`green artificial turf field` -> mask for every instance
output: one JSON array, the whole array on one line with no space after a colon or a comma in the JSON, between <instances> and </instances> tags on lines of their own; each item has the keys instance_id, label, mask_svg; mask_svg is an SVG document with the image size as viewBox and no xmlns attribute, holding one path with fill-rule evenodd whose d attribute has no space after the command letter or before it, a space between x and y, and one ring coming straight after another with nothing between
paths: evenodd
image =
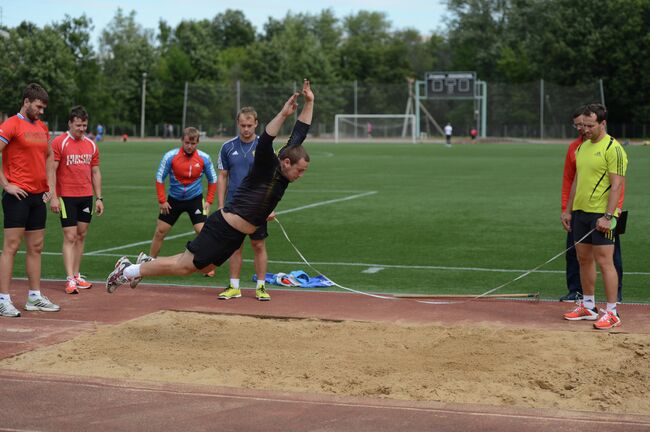
<instances>
[{"instance_id":1,"label":"green artificial turf field","mask_svg":"<svg viewBox=\"0 0 650 432\"><path fill-rule=\"evenodd\" d=\"M305 178L291 185L276 210L292 241L314 267L338 283L356 290L391 293L479 294L511 280L563 251L566 237L560 223L560 190L566 145L516 144L487 144L459 145L449 148L435 144L339 144L307 142L312 161ZM155 171L164 152L178 146L179 142L105 142L100 144L106 213L92 221L81 271L94 281L103 281L118 257L148 250L158 211L154 185ZM624 267L624 300L632 303L649 301L650 272L646 255L650 237L649 161L649 147L627 147L629 164L625 205L630 212L627 233L621 237ZM554 299L566 293L563 255L548 265L499 291L505 293L541 292L542 298ZM316 273L300 260L275 223L269 223L269 273L304 270L312 276ZM64 279L61 251L61 231L58 217L49 212L43 266L43 279ZM160 253L167 256L181 252L192 237L189 218L181 216ZM215 278L209 279L197 274L186 278L157 278L146 282L223 286L228 283L227 265L218 270ZM242 278L243 287L252 287L252 253L247 243ZM215 164L221 143L203 142L199 147L210 154ZM24 277L24 255L17 256L14 277ZM597 286L597 299L604 297L600 279Z\"/></svg>"}]
</instances>

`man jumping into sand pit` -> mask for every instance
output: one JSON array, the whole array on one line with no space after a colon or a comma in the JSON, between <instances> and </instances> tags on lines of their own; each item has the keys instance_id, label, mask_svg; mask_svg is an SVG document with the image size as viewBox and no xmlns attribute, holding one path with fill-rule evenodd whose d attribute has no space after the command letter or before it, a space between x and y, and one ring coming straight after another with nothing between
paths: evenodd
<instances>
[{"instance_id":1,"label":"man jumping into sand pit","mask_svg":"<svg viewBox=\"0 0 650 432\"><path fill-rule=\"evenodd\" d=\"M275 155L272 144L285 120L296 112L298 106L297 101L300 93L296 92L286 101L282 109L268 124L259 140L252 169L240 186L229 204L210 215L201 231L196 238L187 244L187 248L183 253L168 257L160 257L154 260L141 252L135 265L131 263L126 256L119 259L115 266L115 270L109 274L106 282L107 292L112 293L121 285L131 282L131 287L135 287L142 277L169 275L187 275L197 272L208 273L225 262L241 245L246 235L253 234L261 224L268 219L283 196L289 184L303 176L309 165L310 159L302 144L306 137L313 118L314 95L306 78L303 85L304 106L296 122L286 145ZM260 300L268 300L268 295L264 289L256 291L256 297Z\"/></svg>"}]
</instances>

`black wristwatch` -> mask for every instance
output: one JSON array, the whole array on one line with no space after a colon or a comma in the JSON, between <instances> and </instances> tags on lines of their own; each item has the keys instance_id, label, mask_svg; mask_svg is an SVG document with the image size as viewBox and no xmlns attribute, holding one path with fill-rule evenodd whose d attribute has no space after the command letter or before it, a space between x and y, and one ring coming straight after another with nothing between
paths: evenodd
<instances>
[{"instance_id":1,"label":"black wristwatch","mask_svg":"<svg viewBox=\"0 0 650 432\"><path fill-rule=\"evenodd\" d=\"M103 197L96 197L96 199L95 197L96 201L103 201Z\"/></svg>"},{"instance_id":2,"label":"black wristwatch","mask_svg":"<svg viewBox=\"0 0 650 432\"><path fill-rule=\"evenodd\" d=\"M611 213L607 212L606 213L605 212L603 216L606 220L610 220L615 216Z\"/></svg>"}]
</instances>

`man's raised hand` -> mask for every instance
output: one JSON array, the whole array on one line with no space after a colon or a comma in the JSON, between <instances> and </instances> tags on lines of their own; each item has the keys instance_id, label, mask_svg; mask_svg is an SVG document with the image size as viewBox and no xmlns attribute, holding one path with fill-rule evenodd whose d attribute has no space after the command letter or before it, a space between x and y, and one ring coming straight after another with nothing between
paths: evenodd
<instances>
[{"instance_id":1,"label":"man's raised hand","mask_svg":"<svg viewBox=\"0 0 650 432\"><path fill-rule=\"evenodd\" d=\"M311 89L310 82L306 77L303 82L303 86L302 93L304 97L306 102L312 102L314 99L314 95Z\"/></svg>"},{"instance_id":2,"label":"man's raised hand","mask_svg":"<svg viewBox=\"0 0 650 432\"><path fill-rule=\"evenodd\" d=\"M299 93L295 92L285 103L281 111L281 113L284 117L288 117L295 113L298 107L297 100Z\"/></svg>"}]
</instances>

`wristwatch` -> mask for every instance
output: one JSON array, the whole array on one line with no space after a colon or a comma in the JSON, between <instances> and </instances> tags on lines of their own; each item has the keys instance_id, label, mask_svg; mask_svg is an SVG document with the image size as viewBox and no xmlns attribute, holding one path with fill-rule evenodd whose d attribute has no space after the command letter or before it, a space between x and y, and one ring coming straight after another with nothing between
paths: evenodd
<instances>
[{"instance_id":1,"label":"wristwatch","mask_svg":"<svg viewBox=\"0 0 650 432\"><path fill-rule=\"evenodd\" d=\"M98 201L103 201L103 197L96 197L95 200Z\"/></svg>"},{"instance_id":2,"label":"wristwatch","mask_svg":"<svg viewBox=\"0 0 650 432\"><path fill-rule=\"evenodd\" d=\"M611 213L607 212L606 213L605 212L603 216L606 220L610 220L615 216Z\"/></svg>"}]
</instances>

